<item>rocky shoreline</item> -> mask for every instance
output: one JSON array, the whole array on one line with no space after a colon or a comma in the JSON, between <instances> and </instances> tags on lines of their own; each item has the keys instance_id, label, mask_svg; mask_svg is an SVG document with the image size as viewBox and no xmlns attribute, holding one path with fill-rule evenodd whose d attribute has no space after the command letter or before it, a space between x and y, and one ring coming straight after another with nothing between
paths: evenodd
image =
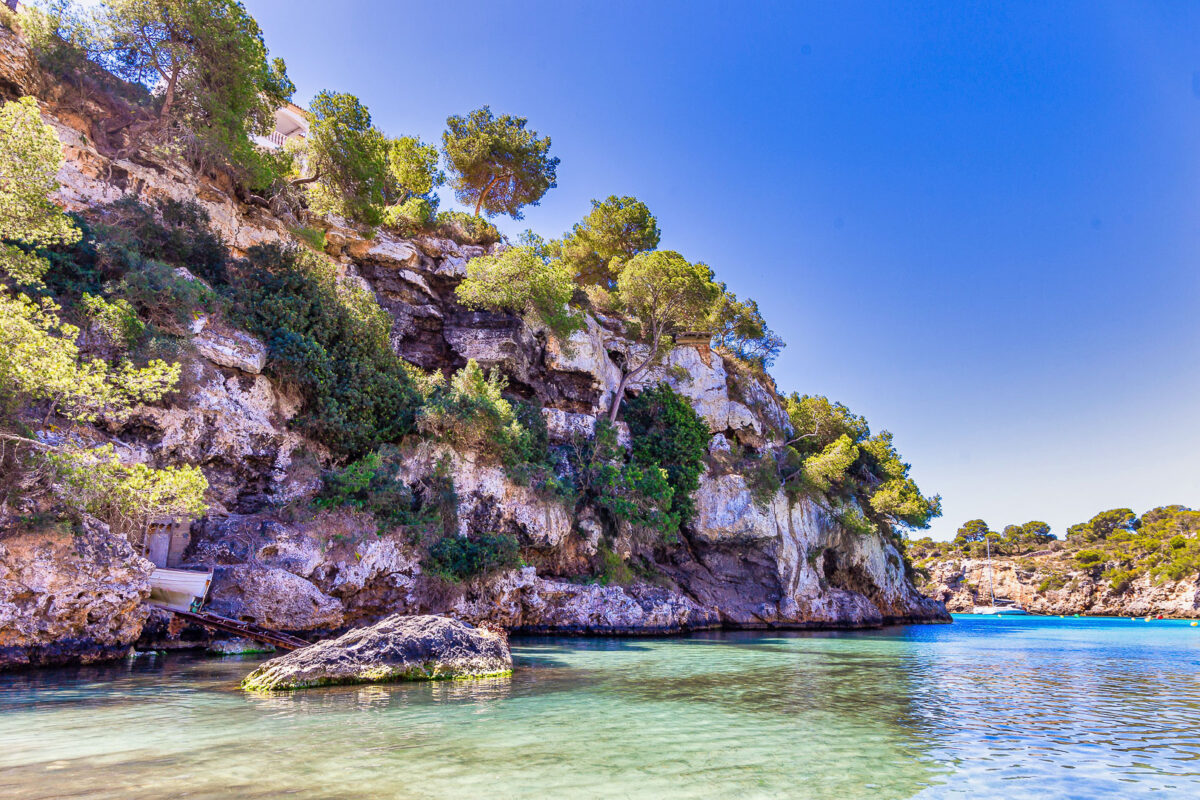
<instances>
[{"instance_id":1,"label":"rocky shoreline","mask_svg":"<svg viewBox=\"0 0 1200 800\"><path fill-rule=\"evenodd\" d=\"M992 557L991 576L996 596L1014 600L1023 608L1034 614L1128 617L1161 616L1171 618L1200 619L1200 579L1155 582L1149 575L1142 575L1120 591L1115 591L1109 581L1096 577L1091 570L1066 567L1048 551L1023 557ZM932 561L926 565L930 578L921 587L927 595L944 603L949 612L969 614L975 606L990 603L988 562L984 559L955 557Z\"/></svg>"}]
</instances>

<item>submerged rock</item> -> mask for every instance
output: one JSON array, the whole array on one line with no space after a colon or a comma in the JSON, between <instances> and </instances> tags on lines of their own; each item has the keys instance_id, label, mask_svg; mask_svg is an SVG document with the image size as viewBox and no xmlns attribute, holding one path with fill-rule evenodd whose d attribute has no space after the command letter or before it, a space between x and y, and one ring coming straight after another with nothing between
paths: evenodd
<instances>
[{"instance_id":1,"label":"submerged rock","mask_svg":"<svg viewBox=\"0 0 1200 800\"><path fill-rule=\"evenodd\" d=\"M483 677L511 674L512 660L507 642L503 634L444 617L393 615L372 626L351 631L336 639L325 641L268 661L244 679L243 688L256 691L285 690L325 685Z\"/></svg>"},{"instance_id":2,"label":"submerged rock","mask_svg":"<svg viewBox=\"0 0 1200 800\"><path fill-rule=\"evenodd\" d=\"M206 652L219 655L236 655L266 653L275 652L276 648L272 645L242 637L232 637L213 641L206 647Z\"/></svg>"}]
</instances>

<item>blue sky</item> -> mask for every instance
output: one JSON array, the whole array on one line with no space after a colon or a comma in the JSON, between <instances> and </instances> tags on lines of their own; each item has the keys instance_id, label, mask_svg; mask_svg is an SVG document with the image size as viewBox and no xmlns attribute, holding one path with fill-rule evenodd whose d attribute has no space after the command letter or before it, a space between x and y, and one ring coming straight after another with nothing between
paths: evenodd
<instances>
[{"instance_id":1,"label":"blue sky","mask_svg":"<svg viewBox=\"0 0 1200 800\"><path fill-rule=\"evenodd\" d=\"M301 103L323 88L359 94L385 132L439 140L446 116L490 104L495 112L525 115L560 157L559 184L522 222L499 222L504 231L559 235L587 212L589 199L631 193L657 213L665 246L712 265L737 294L755 298L788 347L773 370L781 389L828 395L892 432L923 490L942 493L946 514L930 532L945 539L966 519L982 516L994 527L1037 517L1058 532L1104 508L1200 502L1200 2L939 3L471 2L409 3L246 0L273 52L287 60Z\"/></svg>"}]
</instances>

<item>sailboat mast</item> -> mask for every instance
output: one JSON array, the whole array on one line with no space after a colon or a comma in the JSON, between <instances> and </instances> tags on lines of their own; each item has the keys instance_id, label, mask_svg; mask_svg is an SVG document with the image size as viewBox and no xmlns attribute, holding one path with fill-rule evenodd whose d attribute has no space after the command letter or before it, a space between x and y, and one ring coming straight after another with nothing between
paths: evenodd
<instances>
[{"instance_id":1,"label":"sailboat mast","mask_svg":"<svg viewBox=\"0 0 1200 800\"><path fill-rule=\"evenodd\" d=\"M989 583L989 590L991 598L991 603L994 608L995 605L994 580L991 560L990 557L990 538L985 536L985 541L987 552Z\"/></svg>"}]
</instances>

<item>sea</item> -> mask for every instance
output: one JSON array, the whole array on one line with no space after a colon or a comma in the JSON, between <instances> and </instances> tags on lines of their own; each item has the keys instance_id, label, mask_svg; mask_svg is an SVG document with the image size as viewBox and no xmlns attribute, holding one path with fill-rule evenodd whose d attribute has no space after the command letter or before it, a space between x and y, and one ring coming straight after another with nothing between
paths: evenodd
<instances>
[{"instance_id":1,"label":"sea","mask_svg":"<svg viewBox=\"0 0 1200 800\"><path fill-rule=\"evenodd\" d=\"M723 632L664 638L516 638L512 640L516 668L511 678L323 688L267 695L242 692L238 682L267 656L204 656L192 653L148 654L111 664L0 673L0 798L355 798L639 798L811 798L815 800L986 798L1200 798L1200 629L1186 621L957 615L951 625L915 625L854 632Z\"/></svg>"}]
</instances>

